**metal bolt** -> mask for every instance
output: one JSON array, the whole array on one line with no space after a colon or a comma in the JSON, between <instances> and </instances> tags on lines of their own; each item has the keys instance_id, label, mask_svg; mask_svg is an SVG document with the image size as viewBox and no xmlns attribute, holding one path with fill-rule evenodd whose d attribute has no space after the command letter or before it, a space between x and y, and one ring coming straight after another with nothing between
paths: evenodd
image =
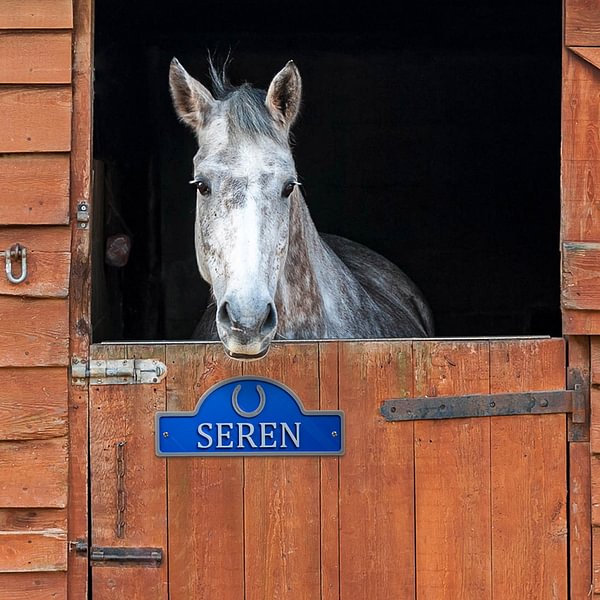
<instances>
[{"instance_id":1,"label":"metal bolt","mask_svg":"<svg viewBox=\"0 0 600 600\"><path fill-rule=\"evenodd\" d=\"M548 400L546 399L542 399L540 402L540 406L543 407L547 407L548 405Z\"/></svg>"},{"instance_id":2,"label":"metal bolt","mask_svg":"<svg viewBox=\"0 0 600 600\"><path fill-rule=\"evenodd\" d=\"M493 408L496 406L495 402L493 401L492 400L489 404L490 407Z\"/></svg>"},{"instance_id":3,"label":"metal bolt","mask_svg":"<svg viewBox=\"0 0 600 600\"><path fill-rule=\"evenodd\" d=\"M162 434L164 438L168 438L169 437L169 433L166 431L164 432L162 433L164 434Z\"/></svg>"},{"instance_id":4,"label":"metal bolt","mask_svg":"<svg viewBox=\"0 0 600 600\"><path fill-rule=\"evenodd\" d=\"M333 431L331 434L334 438L338 436L338 432L337 431Z\"/></svg>"}]
</instances>

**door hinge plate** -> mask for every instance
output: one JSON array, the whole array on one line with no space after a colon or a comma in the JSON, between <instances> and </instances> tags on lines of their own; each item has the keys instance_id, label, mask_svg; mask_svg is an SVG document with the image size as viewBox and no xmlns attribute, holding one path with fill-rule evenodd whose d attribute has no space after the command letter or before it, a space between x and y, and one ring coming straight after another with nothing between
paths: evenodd
<instances>
[{"instance_id":1,"label":"door hinge plate","mask_svg":"<svg viewBox=\"0 0 600 600\"><path fill-rule=\"evenodd\" d=\"M116 385L139 384L155 384L160 382L165 378L167 371L166 365L161 361L154 359L113 359L109 360L91 359L87 361L73 357L71 363L71 373L73 385L85 385L89 383L93 385Z\"/></svg>"}]
</instances>

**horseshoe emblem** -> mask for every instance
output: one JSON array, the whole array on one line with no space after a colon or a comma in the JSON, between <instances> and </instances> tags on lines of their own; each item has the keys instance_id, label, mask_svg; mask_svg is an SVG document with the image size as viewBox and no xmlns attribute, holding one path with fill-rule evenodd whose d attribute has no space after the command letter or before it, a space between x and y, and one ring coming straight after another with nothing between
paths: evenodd
<instances>
[{"instance_id":1,"label":"horseshoe emblem","mask_svg":"<svg viewBox=\"0 0 600 600\"><path fill-rule=\"evenodd\" d=\"M239 406L238 397L240 391L242 386L239 383L235 388L232 395L232 405L237 414L245 418L249 419L254 417L261 413L265 406L266 400L266 396L262 386L258 385L256 387L259 397L259 403L258 407L254 410L249 412L245 411Z\"/></svg>"}]
</instances>

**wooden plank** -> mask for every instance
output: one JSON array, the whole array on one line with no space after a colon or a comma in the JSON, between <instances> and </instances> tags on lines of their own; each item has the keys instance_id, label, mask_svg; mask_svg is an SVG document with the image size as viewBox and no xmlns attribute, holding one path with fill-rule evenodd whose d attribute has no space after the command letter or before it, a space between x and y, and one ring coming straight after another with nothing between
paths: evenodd
<instances>
[{"instance_id":1,"label":"wooden plank","mask_svg":"<svg viewBox=\"0 0 600 600\"><path fill-rule=\"evenodd\" d=\"M33 299L5 296L0 298L0 321L3 325L0 329L0 367L7 366L65 366L69 363L68 312L68 301L64 299Z\"/></svg>"},{"instance_id":2,"label":"wooden plank","mask_svg":"<svg viewBox=\"0 0 600 600\"><path fill-rule=\"evenodd\" d=\"M47 573L20 573L0 574L0 588L3 600L64 600L66 597L66 573L62 572L49 572Z\"/></svg>"},{"instance_id":3,"label":"wooden plank","mask_svg":"<svg viewBox=\"0 0 600 600\"><path fill-rule=\"evenodd\" d=\"M600 7L597 2L591 2L588 0L565 0L565 44L568 46L600 46Z\"/></svg>"},{"instance_id":4,"label":"wooden plank","mask_svg":"<svg viewBox=\"0 0 600 600\"><path fill-rule=\"evenodd\" d=\"M67 392L68 388L67 371L63 368L2 368L0 372L0 434L0 440L14 440L41 439L67 435Z\"/></svg>"},{"instance_id":5,"label":"wooden plank","mask_svg":"<svg viewBox=\"0 0 600 600\"><path fill-rule=\"evenodd\" d=\"M590 410L591 414L590 423L590 448L592 454L600 454L600 391L599 387L600 381L600 341L595 335L591 340L590 344L591 348L590 353L590 376L591 380L590 401ZM600 504L600 490L598 490L598 495L593 494L594 504ZM600 471L598 471L598 484L600 487ZM600 517L597 522L600 524Z\"/></svg>"},{"instance_id":6,"label":"wooden plank","mask_svg":"<svg viewBox=\"0 0 600 600\"><path fill-rule=\"evenodd\" d=\"M0 31L0 55L3 59L0 63L0 84L58 84L71 82L71 32L47 32L43 33Z\"/></svg>"},{"instance_id":7,"label":"wooden plank","mask_svg":"<svg viewBox=\"0 0 600 600\"><path fill-rule=\"evenodd\" d=\"M413 396L412 366L412 346L410 342L373 341L339 343L339 407L346 412L346 454L339 460L340 597L345 599L366 598L377 600L392 598L415 598L415 551L413 423L385 423L379 412L381 402L388 398Z\"/></svg>"},{"instance_id":8,"label":"wooden plank","mask_svg":"<svg viewBox=\"0 0 600 600\"><path fill-rule=\"evenodd\" d=\"M600 217L600 160L564 160L562 164L562 193L563 201L562 224L562 232L561 239L567 241L571 240L584 241L597 241L600 237L599 227Z\"/></svg>"},{"instance_id":9,"label":"wooden plank","mask_svg":"<svg viewBox=\"0 0 600 600\"><path fill-rule=\"evenodd\" d=\"M244 479L250 492L244 497L246 600L314 598L320 598L320 486L319 457L261 457L244 459ZM317 409L319 404L318 363L318 346L314 343L293 343L289 344L274 344L263 361L243 363L244 375L256 375L275 379L292 389L302 401L306 409Z\"/></svg>"},{"instance_id":10,"label":"wooden plank","mask_svg":"<svg viewBox=\"0 0 600 600\"><path fill-rule=\"evenodd\" d=\"M0 158L0 224L33 224L67 224L69 220L69 154L2 154Z\"/></svg>"},{"instance_id":11,"label":"wooden plank","mask_svg":"<svg viewBox=\"0 0 600 600\"><path fill-rule=\"evenodd\" d=\"M457 419L449 421L415 421L416 568L417 598L437 600L457 598L479 600L491 598L491 575L490 424L489 419ZM415 396L451 395L489 392L489 359L487 342L414 342L414 357Z\"/></svg>"},{"instance_id":12,"label":"wooden plank","mask_svg":"<svg viewBox=\"0 0 600 600\"><path fill-rule=\"evenodd\" d=\"M321 514L321 600L340 600L340 530L339 507L339 457L321 457L320 462L320 473L321 477L320 490ZM339 377L338 342L333 342L319 343L319 384L320 410L339 410Z\"/></svg>"},{"instance_id":13,"label":"wooden plank","mask_svg":"<svg viewBox=\"0 0 600 600\"><path fill-rule=\"evenodd\" d=\"M0 227L0 249L6 249L16 243L20 243L26 246L29 252L50 252L54 253L69 252L70 248L71 232L69 227Z\"/></svg>"},{"instance_id":14,"label":"wooden plank","mask_svg":"<svg viewBox=\"0 0 600 600\"><path fill-rule=\"evenodd\" d=\"M69 151L71 147L71 123L72 101L70 87L35 88L31 87L10 87L0 89L0 152L54 152Z\"/></svg>"},{"instance_id":15,"label":"wooden plank","mask_svg":"<svg viewBox=\"0 0 600 600\"><path fill-rule=\"evenodd\" d=\"M600 243L582 242L564 242L562 248L562 279L561 302L562 306L567 309L584 310L595 310L600 309Z\"/></svg>"},{"instance_id":16,"label":"wooden plank","mask_svg":"<svg viewBox=\"0 0 600 600\"><path fill-rule=\"evenodd\" d=\"M27 531L31 532L49 530L55 530L66 531L67 521L67 513L65 509L50 509L44 508L38 509L27 508L23 509L0 509L0 531L7 532L18 532Z\"/></svg>"},{"instance_id":17,"label":"wooden plank","mask_svg":"<svg viewBox=\"0 0 600 600\"><path fill-rule=\"evenodd\" d=\"M587 311L564 309L562 311L563 335L593 335L600 334L600 311Z\"/></svg>"},{"instance_id":18,"label":"wooden plank","mask_svg":"<svg viewBox=\"0 0 600 600\"><path fill-rule=\"evenodd\" d=\"M0 572L62 571L66 571L67 561L67 536L65 530L49 530L40 532L0 532Z\"/></svg>"},{"instance_id":19,"label":"wooden plank","mask_svg":"<svg viewBox=\"0 0 600 600\"><path fill-rule=\"evenodd\" d=\"M592 551L593 561L592 565L593 581L593 592L596 594L600 594L600 528L596 527L592 527Z\"/></svg>"},{"instance_id":20,"label":"wooden plank","mask_svg":"<svg viewBox=\"0 0 600 600\"><path fill-rule=\"evenodd\" d=\"M0 442L0 506L8 508L13 507L51 507L62 508L66 506L67 494L67 439L62 437L45 440L25 441L12 442L8 441Z\"/></svg>"},{"instance_id":21,"label":"wooden plank","mask_svg":"<svg viewBox=\"0 0 600 600\"><path fill-rule=\"evenodd\" d=\"M581 47L573 46L568 49L573 52L588 62L596 68L600 70L600 48L596 47Z\"/></svg>"},{"instance_id":22,"label":"wooden plank","mask_svg":"<svg viewBox=\"0 0 600 600\"><path fill-rule=\"evenodd\" d=\"M92 539L95 545L125 547L157 547L167 551L166 462L155 455L154 440L154 418L156 411L166 409L166 387L164 381L154 385L107 385L90 387L90 400L91 488ZM126 569L113 566L95 566L91 581L93 598L97 600L132 598L167 599L167 581L168 559L156 568L133 567ZM129 346L95 346L93 358L154 358L165 361L165 351L163 345ZM117 511L118 487L117 468L117 447L122 442L124 455L122 488L124 492L124 511L120 519ZM117 531L117 519L124 522L122 532Z\"/></svg>"},{"instance_id":23,"label":"wooden plank","mask_svg":"<svg viewBox=\"0 0 600 600\"><path fill-rule=\"evenodd\" d=\"M491 431L492 525L492 571L493 597L540 599L568 597L567 462L566 415L528 415L492 418ZM562 389L565 385L565 352L563 339L504 341L491 342L490 351L490 393Z\"/></svg>"},{"instance_id":24,"label":"wooden plank","mask_svg":"<svg viewBox=\"0 0 600 600\"><path fill-rule=\"evenodd\" d=\"M70 166L70 194L69 199L70 213L76 216L78 204L83 200L91 206L91 185L92 177L91 156L92 134L93 14L93 0L74 0L73 72L72 77L73 104L72 147ZM72 355L84 359L88 359L91 340L91 278L90 229L79 227L73 218L73 231L71 248L70 333L70 350ZM70 456L69 489L69 539L88 539L88 491L88 453L73 451ZM71 386L70 397L69 432L71 448L87 448L89 444L88 430L89 404L88 388ZM88 598L88 559L72 552L69 556L68 575L68 598Z\"/></svg>"},{"instance_id":25,"label":"wooden plank","mask_svg":"<svg viewBox=\"0 0 600 600\"><path fill-rule=\"evenodd\" d=\"M244 485L243 458L215 458L209 459L182 457L168 459L169 564L170 571L169 592L172 598L180 598L236 600L244 597L244 504L243 495ZM242 363L225 357L221 343L167 346L167 410L193 410L202 394L219 381L242 374Z\"/></svg>"},{"instance_id":26,"label":"wooden plank","mask_svg":"<svg viewBox=\"0 0 600 600\"><path fill-rule=\"evenodd\" d=\"M0 5L0 29L67 29L73 27L72 0L1 0Z\"/></svg>"}]
</instances>

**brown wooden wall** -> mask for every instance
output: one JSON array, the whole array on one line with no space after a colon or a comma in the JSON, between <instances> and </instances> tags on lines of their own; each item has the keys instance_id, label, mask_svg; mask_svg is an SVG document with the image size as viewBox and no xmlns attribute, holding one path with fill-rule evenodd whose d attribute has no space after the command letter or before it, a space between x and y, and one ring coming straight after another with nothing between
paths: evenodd
<instances>
[{"instance_id":1,"label":"brown wooden wall","mask_svg":"<svg viewBox=\"0 0 600 600\"><path fill-rule=\"evenodd\" d=\"M81 512L85 522L86 508L71 501L69 489L69 445L77 467L79 455L86 453L85 444L74 453L77 429L69 433L69 414L78 402L69 403L68 370L70 352L70 322L69 289L72 262L71 205L74 195L85 200L81 174L73 171L82 164L81 153L86 152L73 127L73 114L81 115L81 74L77 72L77 56L86 51L86 28L89 36L89 5L71 0L3 0L0 4L0 251L18 242L27 248L29 265L27 281L17 285L9 283L1 269L0 286L0 598L66 599L69 555L69 512ZM85 598L85 576L74 598Z\"/></svg>"}]
</instances>

